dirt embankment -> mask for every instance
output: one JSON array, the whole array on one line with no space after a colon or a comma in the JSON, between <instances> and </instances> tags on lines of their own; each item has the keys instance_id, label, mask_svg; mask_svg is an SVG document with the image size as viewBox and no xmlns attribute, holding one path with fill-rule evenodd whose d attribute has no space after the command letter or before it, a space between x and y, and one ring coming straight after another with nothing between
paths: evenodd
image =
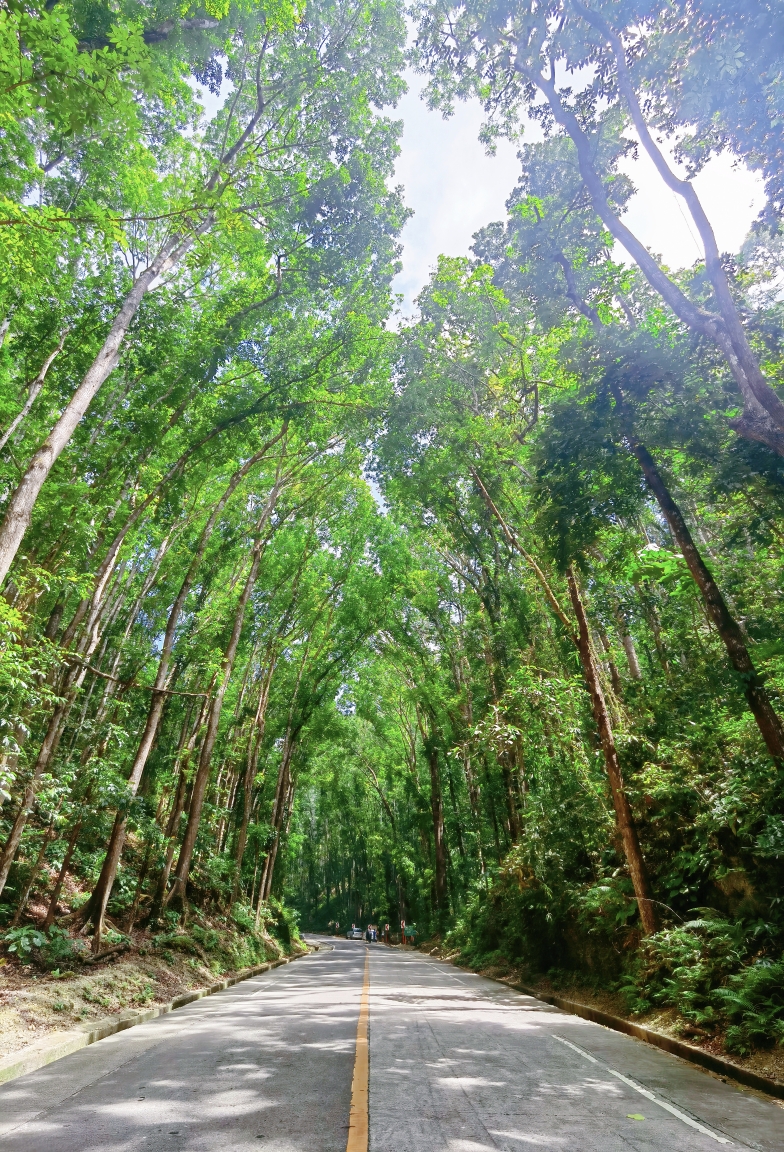
<instances>
[{"instance_id":1,"label":"dirt embankment","mask_svg":"<svg viewBox=\"0 0 784 1152\"><path fill-rule=\"evenodd\" d=\"M97 964L76 961L48 972L32 954L21 961L14 953L0 956L0 1057L10 1055L50 1033L72 1029L129 1009L152 1008L168 1004L179 994L214 983L216 979L235 976L249 967L307 950L298 938L285 945L271 936L258 936L251 942L231 926L203 921L186 931L178 930L155 936L135 931L127 946Z\"/></svg>"},{"instance_id":2,"label":"dirt embankment","mask_svg":"<svg viewBox=\"0 0 784 1152\"><path fill-rule=\"evenodd\" d=\"M434 940L422 942L417 949L427 954L436 956L471 971L514 987L522 986L544 995L552 994L597 1009L610 1015L634 1022L661 1033L684 1041L732 1063L766 1077L784 1082L784 1047L780 1046L755 1051L745 1057L730 1054L725 1050L722 1037L701 1035L673 1009L660 1009L641 1015L631 1015L626 1008L623 996L619 993L595 989L582 983L577 978L572 982L559 982L557 988L546 978L535 978L510 964L497 964L487 967L472 967L460 961L460 949L449 948Z\"/></svg>"}]
</instances>

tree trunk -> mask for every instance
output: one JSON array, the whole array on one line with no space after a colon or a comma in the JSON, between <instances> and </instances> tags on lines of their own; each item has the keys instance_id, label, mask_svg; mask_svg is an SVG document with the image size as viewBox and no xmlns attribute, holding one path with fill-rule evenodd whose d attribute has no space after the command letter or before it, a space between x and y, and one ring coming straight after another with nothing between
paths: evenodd
<instances>
[{"instance_id":1,"label":"tree trunk","mask_svg":"<svg viewBox=\"0 0 784 1152\"><path fill-rule=\"evenodd\" d=\"M430 774L431 809L434 837L434 890L436 909L442 916L448 911L446 861L446 850L444 828L443 803L439 769L439 756L437 744L431 740L426 747L426 751Z\"/></svg>"},{"instance_id":2,"label":"tree trunk","mask_svg":"<svg viewBox=\"0 0 784 1152\"><path fill-rule=\"evenodd\" d=\"M614 238L624 246L654 289L678 317L695 332L708 338L722 351L743 398L744 415L730 425L741 435L765 444L779 455L784 455L784 405L762 374L745 337L728 290L724 294L719 290L720 303L729 300L734 317L728 326L724 316L711 314L695 304L668 275L611 206L603 180L595 164L594 149L575 112L563 103L553 75L548 76L523 61L521 50L517 64L519 71L546 97L556 121L567 133L574 143L581 175L596 212ZM650 137L646 128L641 135L646 148Z\"/></svg>"},{"instance_id":3,"label":"tree trunk","mask_svg":"<svg viewBox=\"0 0 784 1152\"><path fill-rule=\"evenodd\" d=\"M517 793L514 784L514 764L510 765L511 755L505 748L497 754L498 762L501 769L507 808L508 829L511 845L519 843L521 833L520 818Z\"/></svg>"},{"instance_id":4,"label":"tree trunk","mask_svg":"<svg viewBox=\"0 0 784 1152\"><path fill-rule=\"evenodd\" d=\"M55 463L67 445L98 391L117 366L122 343L145 295L155 280L182 258L192 245L195 235L189 237L175 237L166 243L149 266L137 279L120 308L98 354L44 442L34 454L22 479L11 497L0 531L0 586L5 579L31 520L33 509L42 487Z\"/></svg>"},{"instance_id":5,"label":"tree trunk","mask_svg":"<svg viewBox=\"0 0 784 1152\"><path fill-rule=\"evenodd\" d=\"M569 568L567 575L568 587L578 626L578 647L580 658L591 699L593 713L603 751L617 822L644 933L649 934L656 931L656 919L651 891L632 811L626 794L613 733L591 645L588 623L573 570Z\"/></svg>"},{"instance_id":6,"label":"tree trunk","mask_svg":"<svg viewBox=\"0 0 784 1152\"><path fill-rule=\"evenodd\" d=\"M167 902L174 901L184 909L185 905L187 881L209 780L212 754L217 737L223 702L233 668L244 622L246 610L258 573L262 551L262 541L260 537L254 546L251 564L235 614L232 634L224 656L221 680L208 712L207 726L192 791L188 821L180 850L174 883Z\"/></svg>"},{"instance_id":7,"label":"tree trunk","mask_svg":"<svg viewBox=\"0 0 784 1152\"><path fill-rule=\"evenodd\" d=\"M49 368L56 357L62 350L67 331L62 333L58 344L52 353L48 355L38 373L28 386L28 395L21 410L13 420L4 434L0 438L0 450L2 450L19 425L23 422L30 411L43 386Z\"/></svg>"},{"instance_id":8,"label":"tree trunk","mask_svg":"<svg viewBox=\"0 0 784 1152\"><path fill-rule=\"evenodd\" d=\"M259 755L264 733L268 701L275 661L270 659L261 680L260 696L248 747L247 759L242 784L243 806L235 853L236 872L233 890L233 900L237 900L240 891L241 869L246 848L248 828L251 816L253 787L257 771Z\"/></svg>"},{"instance_id":9,"label":"tree trunk","mask_svg":"<svg viewBox=\"0 0 784 1152\"><path fill-rule=\"evenodd\" d=\"M784 729L750 656L739 625L730 612L722 593L704 562L681 513L665 484L647 448L630 435L628 442L663 513L703 598L708 614L715 625L734 669L740 676L747 701L770 755L779 763L784 761Z\"/></svg>"},{"instance_id":10,"label":"tree trunk","mask_svg":"<svg viewBox=\"0 0 784 1152\"><path fill-rule=\"evenodd\" d=\"M43 930L48 930L54 921L63 884L68 872L70 865L78 840L78 836L82 826L81 816L72 829L67 848L49 905L43 925ZM87 804L87 797L83 803Z\"/></svg>"},{"instance_id":11,"label":"tree trunk","mask_svg":"<svg viewBox=\"0 0 784 1152\"><path fill-rule=\"evenodd\" d=\"M41 870L46 852L55 830L53 818L44 834L42 844L29 876L22 895L11 923L11 927L17 927L25 910L30 894Z\"/></svg>"},{"instance_id":12,"label":"tree trunk","mask_svg":"<svg viewBox=\"0 0 784 1152\"><path fill-rule=\"evenodd\" d=\"M261 906L268 898L271 891L275 863L285 812L285 807L290 785L290 768L296 745L296 739L290 729L287 733L277 779L270 826L274 833L274 838L265 860L260 883L256 914L256 929L259 925Z\"/></svg>"},{"instance_id":13,"label":"tree trunk","mask_svg":"<svg viewBox=\"0 0 784 1152\"><path fill-rule=\"evenodd\" d=\"M618 609L616 612L616 619L620 637L626 656L630 676L633 680L640 681L642 678L639 662L634 642L629 632L627 624L622 612Z\"/></svg>"},{"instance_id":14,"label":"tree trunk","mask_svg":"<svg viewBox=\"0 0 784 1152\"><path fill-rule=\"evenodd\" d=\"M15 858L28 817L32 810L40 781L57 750L76 691L62 703L57 705L52 716L32 773L26 785L21 804L0 856L0 894L4 889L11 866Z\"/></svg>"},{"instance_id":15,"label":"tree trunk","mask_svg":"<svg viewBox=\"0 0 784 1152\"><path fill-rule=\"evenodd\" d=\"M600 624L597 631L606 660L613 692L618 700L623 700L623 685L616 665L613 659L611 644L604 628Z\"/></svg>"},{"instance_id":16,"label":"tree trunk","mask_svg":"<svg viewBox=\"0 0 784 1152\"><path fill-rule=\"evenodd\" d=\"M756 405L748 405L742 420L733 422L734 429L742 434L751 433L750 438L758 439L753 426L758 416L757 407L763 408L780 432L784 431L784 405L764 376L758 360L749 343L733 297L712 226L691 181L680 179L672 169L654 139L646 122L627 67L626 54L621 38L599 14L577 5L578 9L590 23L599 28L609 39L616 59L619 88L627 103L640 140L664 182L674 192L685 200L703 245L706 269L724 325L717 333L717 343L724 353L738 382L745 381L745 386L756 401ZM751 428L744 428L744 421L750 421Z\"/></svg>"}]
</instances>

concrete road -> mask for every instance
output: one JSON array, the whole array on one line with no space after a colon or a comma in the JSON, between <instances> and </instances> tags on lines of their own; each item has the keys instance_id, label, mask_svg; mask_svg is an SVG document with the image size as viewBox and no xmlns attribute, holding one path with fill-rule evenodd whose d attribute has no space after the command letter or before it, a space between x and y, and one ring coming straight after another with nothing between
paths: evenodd
<instances>
[{"instance_id":1,"label":"concrete road","mask_svg":"<svg viewBox=\"0 0 784 1152\"><path fill-rule=\"evenodd\" d=\"M377 945L370 947L370 1152L530 1152L531 1148L568 1152L718 1152L723 1147L784 1152L784 1109L750 1091L741 1090L669 1055L434 960ZM335 940L337 945L92 1046L0 1088L0 1152L258 1152L345 1152L366 944Z\"/></svg>"}]
</instances>

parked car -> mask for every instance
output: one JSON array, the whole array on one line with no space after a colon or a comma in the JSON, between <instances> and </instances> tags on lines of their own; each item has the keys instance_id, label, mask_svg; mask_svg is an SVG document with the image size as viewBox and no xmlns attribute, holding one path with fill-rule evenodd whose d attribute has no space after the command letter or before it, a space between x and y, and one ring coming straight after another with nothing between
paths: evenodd
<instances>
[{"instance_id":1,"label":"parked car","mask_svg":"<svg viewBox=\"0 0 784 1152\"><path fill-rule=\"evenodd\" d=\"M363 931L361 928L353 927L346 931L346 938L348 939L361 940L363 937Z\"/></svg>"}]
</instances>

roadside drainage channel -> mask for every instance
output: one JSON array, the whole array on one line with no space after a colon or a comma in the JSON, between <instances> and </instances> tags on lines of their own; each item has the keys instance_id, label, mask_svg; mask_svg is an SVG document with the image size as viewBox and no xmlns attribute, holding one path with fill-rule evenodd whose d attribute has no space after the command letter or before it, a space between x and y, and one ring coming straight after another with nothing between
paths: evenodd
<instances>
[{"instance_id":1,"label":"roadside drainage channel","mask_svg":"<svg viewBox=\"0 0 784 1152\"><path fill-rule=\"evenodd\" d=\"M206 987L192 990L177 996L167 1004L145 1010L127 1010L120 1014L74 1030L53 1034L1 1059L0 1064L0 1085L37 1070L82 1048L119 1032L167 1014L195 1001L227 989L236 984L293 961L309 953L301 953L295 956L286 957L245 970L237 976L218 981ZM318 946L311 945L312 950L318 950Z\"/></svg>"}]
</instances>

